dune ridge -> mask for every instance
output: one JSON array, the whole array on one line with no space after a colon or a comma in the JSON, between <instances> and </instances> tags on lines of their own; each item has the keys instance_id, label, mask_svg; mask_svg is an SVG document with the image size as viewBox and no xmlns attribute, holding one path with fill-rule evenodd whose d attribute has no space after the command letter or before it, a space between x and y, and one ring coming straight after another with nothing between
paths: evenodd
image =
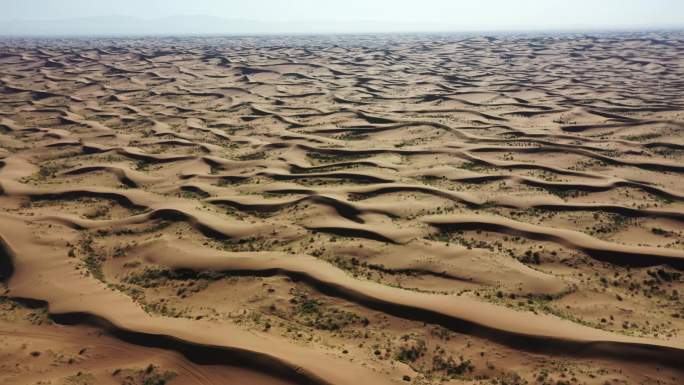
<instances>
[{"instance_id":1,"label":"dune ridge","mask_svg":"<svg viewBox=\"0 0 684 385\"><path fill-rule=\"evenodd\" d=\"M417 36L106 38L83 40L0 40L0 343L9 347L0 364L0 384L47 382L55 383L168 384L252 383L257 384L530 384L681 383L684 354L684 236L684 166L680 52L684 40L680 33L485 37Z\"/></svg>"}]
</instances>

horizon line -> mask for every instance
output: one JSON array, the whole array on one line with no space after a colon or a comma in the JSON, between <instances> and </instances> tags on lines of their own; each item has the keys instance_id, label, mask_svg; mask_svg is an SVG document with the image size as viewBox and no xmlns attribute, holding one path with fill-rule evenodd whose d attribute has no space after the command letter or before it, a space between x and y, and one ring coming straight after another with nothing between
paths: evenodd
<instances>
[{"instance_id":1,"label":"horizon line","mask_svg":"<svg viewBox=\"0 0 684 385\"><path fill-rule=\"evenodd\" d=\"M230 32L230 26L226 26L226 31L201 31L204 26L191 26L185 31L172 32L163 27L157 32L153 31L125 32L110 31L90 33L77 31L65 32L41 32L33 33L29 31L9 32L0 32L0 37L110 37L133 36L230 36L293 35L333 35L366 34L425 33L547 33L643 32L684 30L684 22L656 24L650 23L627 23L599 26L588 24L580 24L560 26L506 26L498 28L490 26L459 28L451 25L457 23L445 21L435 23L403 21L382 21L370 19L358 20L300 20L284 21L243 18L230 18L202 13L195 14L176 14L167 16L148 18L123 14L113 14L64 18L42 19L15 18L9 19L0 19L0 22L11 23L16 26L22 23L52 23L94 20L112 18L125 18L138 21L160 21L181 18L203 18L256 24L254 30ZM322 25L331 23L340 24L348 27L355 24L362 25L357 28L343 28L339 30L320 28ZM308 24L312 25L311 31L302 31L301 26ZM282 30L270 29L281 25ZM369 28L370 23L379 28Z\"/></svg>"}]
</instances>

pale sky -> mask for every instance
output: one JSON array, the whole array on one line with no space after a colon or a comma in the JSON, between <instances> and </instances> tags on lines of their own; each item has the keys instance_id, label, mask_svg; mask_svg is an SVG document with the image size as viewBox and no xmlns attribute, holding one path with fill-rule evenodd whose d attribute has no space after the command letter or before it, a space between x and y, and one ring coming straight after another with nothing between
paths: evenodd
<instances>
[{"instance_id":1,"label":"pale sky","mask_svg":"<svg viewBox=\"0 0 684 385\"><path fill-rule=\"evenodd\" d=\"M244 19L282 24L308 22L318 23L332 21L352 23L369 22L411 24L427 30L432 25L457 31L566 29L570 28L589 29L632 27L684 27L684 0L288 0L66 0L0 0L0 20L33 19L58 19L121 15L142 18L161 18L179 15L203 15L233 19Z\"/></svg>"}]
</instances>

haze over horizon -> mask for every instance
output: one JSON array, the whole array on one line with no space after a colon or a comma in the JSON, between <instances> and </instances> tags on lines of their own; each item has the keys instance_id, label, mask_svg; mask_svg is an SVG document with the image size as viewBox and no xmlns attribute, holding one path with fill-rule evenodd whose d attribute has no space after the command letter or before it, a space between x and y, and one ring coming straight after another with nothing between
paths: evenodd
<instances>
[{"instance_id":1,"label":"haze over horizon","mask_svg":"<svg viewBox=\"0 0 684 385\"><path fill-rule=\"evenodd\" d=\"M262 33L407 32L448 32L631 29L674 28L684 27L684 2L673 0L588 1L526 0L513 2L502 0L469 1L425 0L420 2L399 0L380 0L370 1L350 0L342 2L303 0L288 2L269 0L257 0L245 2L210 0L183 1L179 0L153 0L144 2L128 0L114 2L92 1L8 0L3 8L3 15L0 20L0 35L178 34Z\"/></svg>"},{"instance_id":2,"label":"haze over horizon","mask_svg":"<svg viewBox=\"0 0 684 385\"><path fill-rule=\"evenodd\" d=\"M0 0L0 384L76 385L684 385L684 0Z\"/></svg>"}]
</instances>

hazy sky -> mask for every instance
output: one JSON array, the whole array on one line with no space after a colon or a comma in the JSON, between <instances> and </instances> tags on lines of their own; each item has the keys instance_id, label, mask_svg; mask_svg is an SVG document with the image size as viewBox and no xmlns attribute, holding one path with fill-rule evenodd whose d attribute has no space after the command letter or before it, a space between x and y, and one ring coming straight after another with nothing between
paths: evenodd
<instances>
[{"instance_id":1,"label":"hazy sky","mask_svg":"<svg viewBox=\"0 0 684 385\"><path fill-rule=\"evenodd\" d=\"M343 21L347 22L374 21L423 25L435 24L452 26L455 30L530 29L581 27L592 28L609 28L629 26L684 26L684 0L0 0L0 20L21 19L52 19L99 16L124 15L145 18L157 18L175 15L208 15L229 18L284 22L317 21Z\"/></svg>"}]
</instances>

